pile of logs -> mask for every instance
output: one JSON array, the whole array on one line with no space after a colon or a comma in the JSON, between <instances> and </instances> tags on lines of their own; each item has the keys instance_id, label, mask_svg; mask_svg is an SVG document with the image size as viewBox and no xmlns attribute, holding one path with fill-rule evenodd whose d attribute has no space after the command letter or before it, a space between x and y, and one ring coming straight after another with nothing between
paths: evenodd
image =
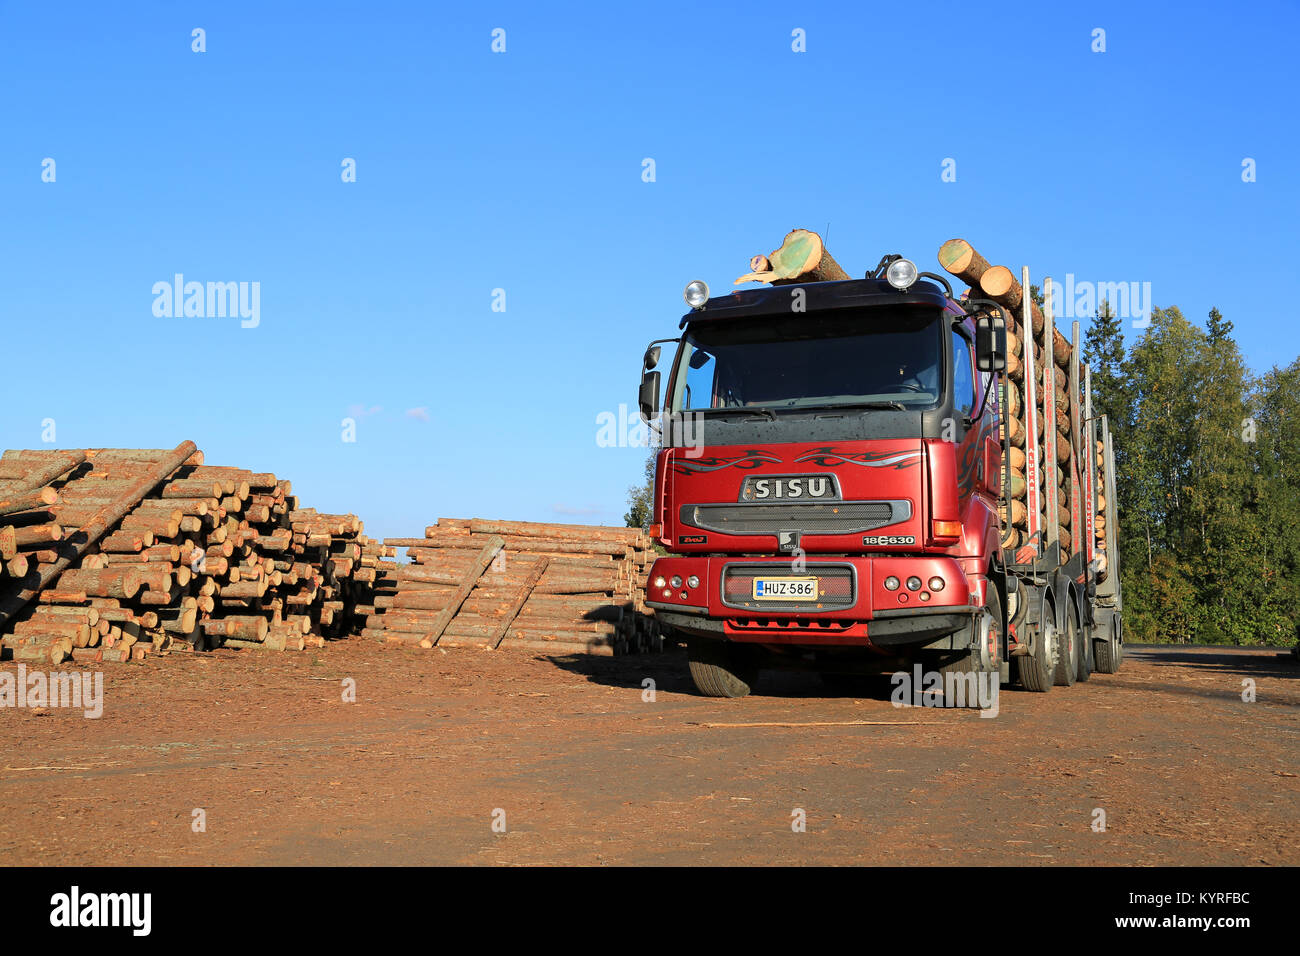
<instances>
[{"instance_id":1,"label":"pile of logs","mask_svg":"<svg viewBox=\"0 0 1300 956\"><path fill-rule=\"evenodd\" d=\"M389 642L427 646L481 646L605 654L659 650L663 642L657 623L643 603L646 577L654 556L647 537L637 529L551 524L443 519L418 539L390 539L382 544L364 536L359 519L300 507L288 481L267 473L207 465L193 442L168 450L6 451L0 458L0 646L17 659L50 663L140 660L157 651L222 647L298 650L357 632ZM407 547L410 564L393 562L398 547Z\"/></svg>"},{"instance_id":2,"label":"pile of logs","mask_svg":"<svg viewBox=\"0 0 1300 956\"><path fill-rule=\"evenodd\" d=\"M170 450L7 451L0 458L0 526L0 555L7 555L0 593L0 643L18 658L56 663L69 657L79 661L138 660L159 649L193 650L222 646L296 651L353 631L359 614L369 613L380 560L394 553L361 534L361 522L351 515L327 515L299 507L288 482L270 474L206 465L192 442Z\"/></svg>"},{"instance_id":3,"label":"pile of logs","mask_svg":"<svg viewBox=\"0 0 1300 956\"><path fill-rule=\"evenodd\" d=\"M952 239L942 245L937 258L943 267L970 287L969 298L989 299L1004 307L1008 315L1007 340L1007 377L1011 383L1003 390L1002 440L1010 444L1009 483L1009 505L1004 505L1002 548L1016 550L1026 542L1028 521L1025 461L1029 441L1034 442L1039 464L1039 509L1047 507L1044 483L1048 472L1044 455L1045 401L1055 402L1057 468L1053 469L1058 484L1057 507L1062 561L1072 553L1069 466L1073 437L1071 406L1068 390L1071 343L1053 326L1051 343L1046 342L1046 318L1037 303L1030 299L1030 307L1038 413L1036 435L1028 437L1023 406L1025 335L1022 318L1026 291L1007 266L992 266L964 239ZM1045 385L1049 382L1044 370L1050 360L1052 370L1050 399Z\"/></svg>"},{"instance_id":4,"label":"pile of logs","mask_svg":"<svg viewBox=\"0 0 1300 956\"><path fill-rule=\"evenodd\" d=\"M656 651L663 647L658 625L643 604L645 579L654 556L647 536L639 529L576 525L444 518L426 529L424 538L387 538L385 546L407 548L408 564L382 562L374 600L375 610L361 635L384 642L424 647L472 646L558 653L617 654Z\"/></svg>"},{"instance_id":5,"label":"pile of logs","mask_svg":"<svg viewBox=\"0 0 1300 956\"><path fill-rule=\"evenodd\" d=\"M1096 500L1096 517L1094 531L1095 544L1094 551L1098 558L1098 581L1104 581L1110 571L1105 557L1109 554L1107 549L1108 535L1107 525L1108 511L1108 502L1106 494L1106 466L1105 443L1096 439L1095 444Z\"/></svg>"}]
</instances>

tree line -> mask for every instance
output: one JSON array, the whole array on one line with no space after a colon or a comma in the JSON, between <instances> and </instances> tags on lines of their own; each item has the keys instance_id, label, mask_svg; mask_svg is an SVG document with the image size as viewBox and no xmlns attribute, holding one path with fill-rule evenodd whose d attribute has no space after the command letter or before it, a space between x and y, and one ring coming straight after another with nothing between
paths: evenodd
<instances>
[{"instance_id":1,"label":"tree line","mask_svg":"<svg viewBox=\"0 0 1300 956\"><path fill-rule=\"evenodd\" d=\"M1287 645L1295 642L1300 611L1300 403L1300 358L1256 376L1249 370L1232 335L1233 324L1212 308L1203 328L1186 319L1177 307L1153 309L1149 325L1126 349L1120 320L1105 302L1086 332L1083 354L1092 371L1094 414L1106 414L1113 434L1125 627L1129 641Z\"/></svg>"}]
</instances>

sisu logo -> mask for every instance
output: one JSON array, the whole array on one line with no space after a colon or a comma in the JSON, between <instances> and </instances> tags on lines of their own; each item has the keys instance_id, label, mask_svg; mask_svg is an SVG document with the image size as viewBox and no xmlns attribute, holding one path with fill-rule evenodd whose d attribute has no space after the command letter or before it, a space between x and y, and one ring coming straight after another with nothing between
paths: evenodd
<instances>
[{"instance_id":1,"label":"sisu logo","mask_svg":"<svg viewBox=\"0 0 1300 956\"><path fill-rule=\"evenodd\" d=\"M742 483L740 501L789 500L817 499L822 500L838 500L840 496L838 485L833 475L788 475L782 476L746 477Z\"/></svg>"}]
</instances>

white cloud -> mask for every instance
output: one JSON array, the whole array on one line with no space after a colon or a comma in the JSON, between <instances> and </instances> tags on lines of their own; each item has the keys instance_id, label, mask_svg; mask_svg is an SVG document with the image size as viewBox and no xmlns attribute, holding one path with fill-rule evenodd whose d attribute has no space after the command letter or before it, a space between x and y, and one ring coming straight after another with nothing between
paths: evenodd
<instances>
[{"instance_id":1,"label":"white cloud","mask_svg":"<svg viewBox=\"0 0 1300 956\"><path fill-rule=\"evenodd\" d=\"M427 406L411 408L406 410L406 416L413 419L426 422L430 421L430 414Z\"/></svg>"}]
</instances>

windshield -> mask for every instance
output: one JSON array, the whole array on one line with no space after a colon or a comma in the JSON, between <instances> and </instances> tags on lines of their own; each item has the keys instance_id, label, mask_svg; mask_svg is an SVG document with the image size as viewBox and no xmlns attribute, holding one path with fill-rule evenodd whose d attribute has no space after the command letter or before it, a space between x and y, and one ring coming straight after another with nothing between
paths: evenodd
<instances>
[{"instance_id":1,"label":"windshield","mask_svg":"<svg viewBox=\"0 0 1300 956\"><path fill-rule=\"evenodd\" d=\"M828 314L802 314L701 324L687 332L677 358L670 409L675 412L732 409L772 410L840 406L874 406L906 409L932 406L939 401L942 361L940 312L925 307L871 308Z\"/></svg>"}]
</instances>

